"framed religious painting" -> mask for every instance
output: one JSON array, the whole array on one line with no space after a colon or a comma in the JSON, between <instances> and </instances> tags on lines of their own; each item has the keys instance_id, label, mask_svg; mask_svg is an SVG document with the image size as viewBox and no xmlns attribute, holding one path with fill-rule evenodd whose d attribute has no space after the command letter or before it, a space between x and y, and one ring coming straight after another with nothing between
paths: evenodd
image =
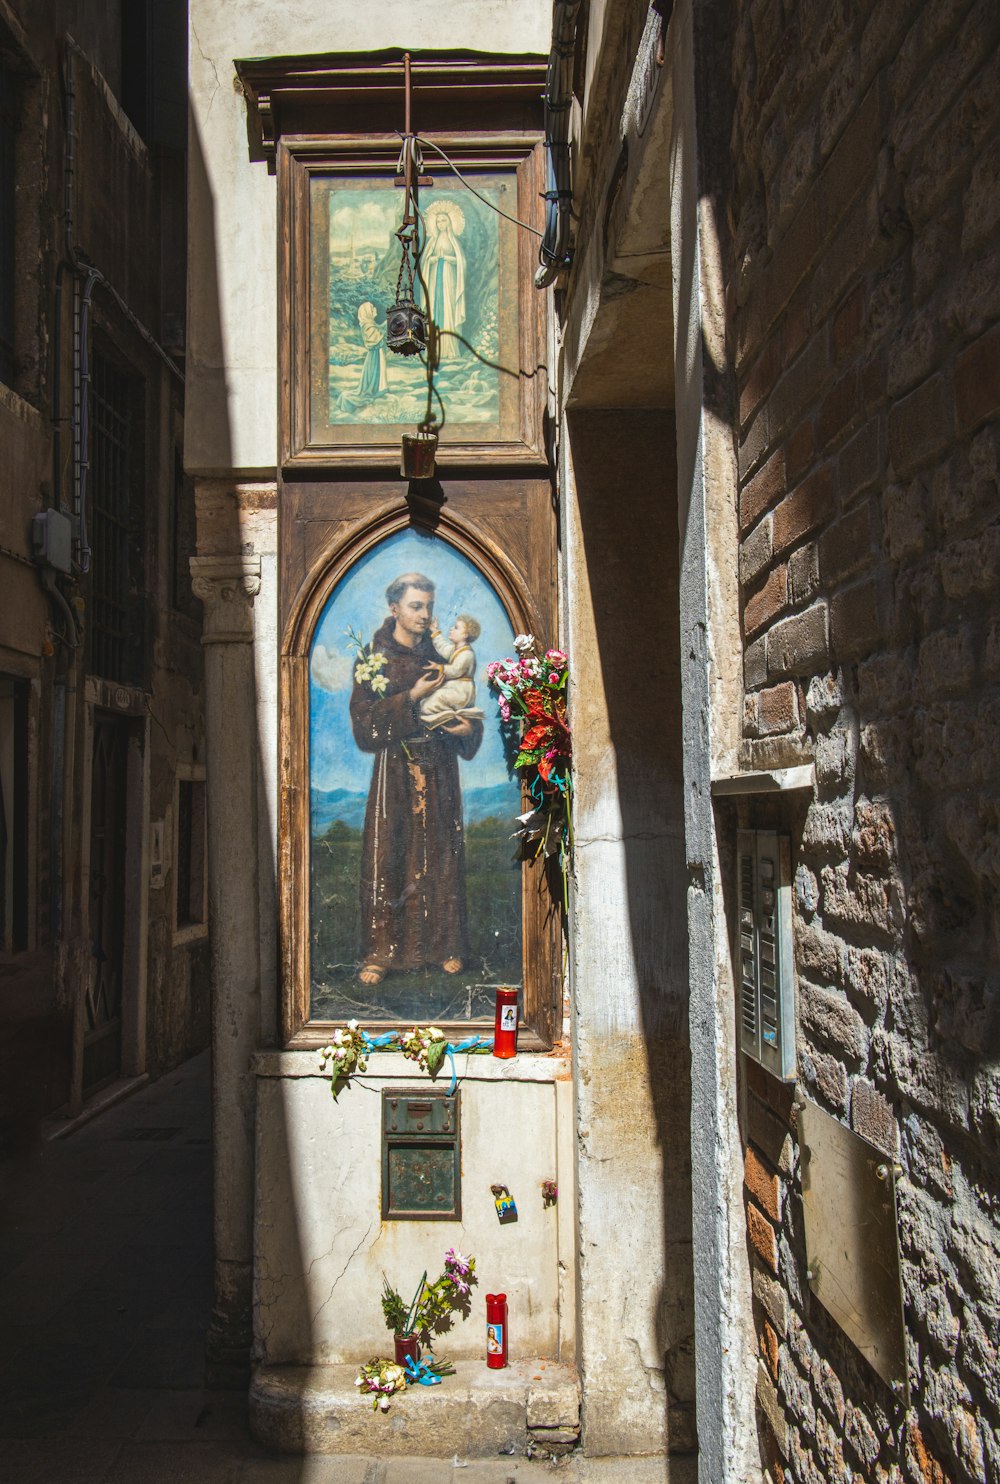
<instances>
[{"instance_id":1,"label":"framed religious painting","mask_svg":"<svg viewBox=\"0 0 1000 1484\"><path fill-rule=\"evenodd\" d=\"M544 349L544 297L534 286L540 212L542 151L536 135L441 135L426 140L415 200L414 252L405 259L399 237L406 196L397 172L399 137L286 138L278 150L279 197L283 214L281 324L282 460L285 469L399 466L401 438L429 425L437 433L439 465L544 465L543 416L547 386ZM427 345L415 354L395 354L389 343L388 312L397 301L411 299L428 323Z\"/></svg>"},{"instance_id":2,"label":"framed religious painting","mask_svg":"<svg viewBox=\"0 0 1000 1484\"><path fill-rule=\"evenodd\" d=\"M502 559L447 525L431 531L392 516L341 550L301 606L284 671L288 775L304 781L287 794L282 832L292 849L283 871L286 936L286 1040L302 1045L329 1035L328 1026L354 1019L369 1027L425 1023L482 1032L492 1026L497 988L519 988L526 1045L551 1044L558 959L558 910L543 862L524 860L514 838L524 803L510 743L486 674L490 660L514 654L514 634L535 617Z\"/></svg>"}]
</instances>

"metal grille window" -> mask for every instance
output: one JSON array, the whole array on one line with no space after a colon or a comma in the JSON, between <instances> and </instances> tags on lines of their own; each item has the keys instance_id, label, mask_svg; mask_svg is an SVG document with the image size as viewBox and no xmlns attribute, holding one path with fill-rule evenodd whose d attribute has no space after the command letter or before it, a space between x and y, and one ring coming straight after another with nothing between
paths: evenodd
<instances>
[{"instance_id":1,"label":"metal grille window","mask_svg":"<svg viewBox=\"0 0 1000 1484\"><path fill-rule=\"evenodd\" d=\"M12 386L14 377L15 333L15 232L15 182L17 115L17 80L6 57L0 51L0 381Z\"/></svg>"},{"instance_id":2,"label":"metal grille window","mask_svg":"<svg viewBox=\"0 0 1000 1484\"><path fill-rule=\"evenodd\" d=\"M142 382L99 353L94 355L90 397L90 454L91 536L93 672L111 681L141 683L143 650L141 504L136 492L138 459L142 445Z\"/></svg>"}]
</instances>

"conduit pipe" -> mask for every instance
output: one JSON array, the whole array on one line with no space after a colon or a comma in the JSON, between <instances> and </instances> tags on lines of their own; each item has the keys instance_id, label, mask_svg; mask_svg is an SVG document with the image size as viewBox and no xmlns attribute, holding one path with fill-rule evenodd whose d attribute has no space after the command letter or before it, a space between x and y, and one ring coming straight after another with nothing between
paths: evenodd
<instances>
[{"instance_id":1,"label":"conduit pipe","mask_svg":"<svg viewBox=\"0 0 1000 1484\"><path fill-rule=\"evenodd\" d=\"M540 266L534 278L535 288L542 289L549 286L572 259L570 240L572 198L570 124L573 99L573 72L575 60L577 24L582 0L555 0L551 49L549 55L544 102L545 147L548 155L547 167L548 187L544 194L547 203L545 229L539 253Z\"/></svg>"}]
</instances>

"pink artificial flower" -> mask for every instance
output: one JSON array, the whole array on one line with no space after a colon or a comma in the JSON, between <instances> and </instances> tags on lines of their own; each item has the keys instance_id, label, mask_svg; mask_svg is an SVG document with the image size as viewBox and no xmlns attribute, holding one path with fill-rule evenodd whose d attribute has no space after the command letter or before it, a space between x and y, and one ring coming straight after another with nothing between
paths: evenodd
<instances>
[{"instance_id":1,"label":"pink artificial flower","mask_svg":"<svg viewBox=\"0 0 1000 1484\"><path fill-rule=\"evenodd\" d=\"M560 683L560 677L557 673L553 672L548 675L548 683L551 685L556 685Z\"/></svg>"},{"instance_id":2,"label":"pink artificial flower","mask_svg":"<svg viewBox=\"0 0 1000 1484\"><path fill-rule=\"evenodd\" d=\"M549 649L546 653L545 657L548 662L555 667L565 667L567 661L567 657L563 651L556 649Z\"/></svg>"}]
</instances>

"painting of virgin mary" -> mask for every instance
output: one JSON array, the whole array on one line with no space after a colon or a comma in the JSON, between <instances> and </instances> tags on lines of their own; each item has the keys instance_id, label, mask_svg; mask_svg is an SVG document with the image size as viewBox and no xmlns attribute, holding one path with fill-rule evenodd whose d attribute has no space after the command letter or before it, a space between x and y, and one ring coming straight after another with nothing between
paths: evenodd
<instances>
[{"instance_id":1,"label":"painting of virgin mary","mask_svg":"<svg viewBox=\"0 0 1000 1484\"><path fill-rule=\"evenodd\" d=\"M462 331L466 321L466 265L463 250L459 242L465 223L464 213L456 202L446 199L434 203L430 217L430 236L422 254L423 280L426 285L429 315L439 334L438 360L442 363L459 359L463 350Z\"/></svg>"},{"instance_id":2,"label":"painting of virgin mary","mask_svg":"<svg viewBox=\"0 0 1000 1484\"><path fill-rule=\"evenodd\" d=\"M507 438L519 426L518 295L500 288L516 281L517 231L499 212L512 207L517 185L512 176L484 174L476 176L476 192L459 201L455 187L425 189L419 198L419 252L412 292L436 331L431 390L427 357L386 354L386 316L400 289L400 245L396 235L401 223L404 195L389 181L317 176L310 186L310 390L313 442L388 443L427 418L429 397L444 440Z\"/></svg>"}]
</instances>

